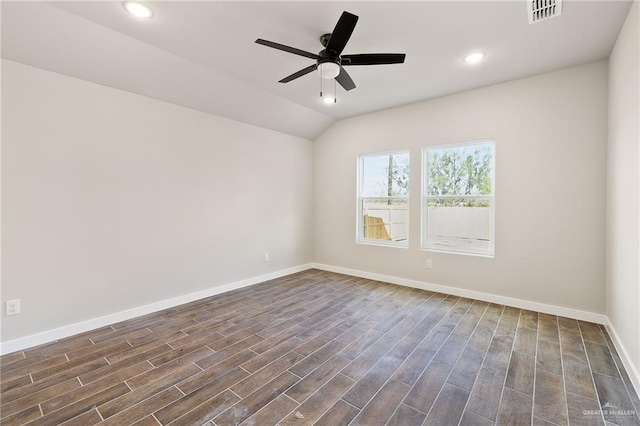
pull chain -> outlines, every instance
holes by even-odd
[[[320,97],[323,102],[327,103],[329,103],[325,101],[323,87],[323,79],[324,81],[323,74],[323,70],[321,66],[320,68]],[[337,89],[336,80],[334,77],[333,81],[334,85],[333,90],[333,103],[337,103]]]

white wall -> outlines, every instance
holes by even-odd
[[[2,318],[2,342],[96,317],[310,262],[312,251],[312,142],[8,61],[2,61],[2,255],[2,300],[21,298],[22,315]],[[271,262],[263,263],[263,252],[271,254]]]
[[[594,63],[339,121],[316,140],[314,147],[315,175],[315,260],[319,263],[503,296],[601,314],[605,312],[605,200],[607,120],[607,61]],[[421,146],[495,138],[496,154],[496,258],[427,252],[420,250],[420,212]],[[356,161],[357,155],[410,148],[411,160],[410,238],[408,249],[356,244]],[[425,259],[433,259],[433,270],[425,269]]]
[[[640,89],[640,68],[639,64],[640,50],[640,4],[636,1],[631,9],[610,57],[609,80],[609,131],[607,157],[607,284],[606,288],[607,314],[615,331],[628,355],[627,361],[634,365],[636,378],[640,369],[640,215],[640,109],[639,105]]]

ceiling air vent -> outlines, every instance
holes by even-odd
[[[560,15],[562,11],[562,0],[527,0],[528,18],[530,24],[536,23]]]

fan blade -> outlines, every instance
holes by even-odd
[[[366,65],[374,65],[391,64],[404,63],[406,54],[385,54],[379,53],[377,54],[366,54],[344,55],[341,57],[343,66]]]
[[[326,46],[326,52],[331,56],[339,56],[342,52],[352,34],[359,17],[357,16],[345,11],[341,16],[336,25]]]
[[[334,79],[347,91],[349,91],[355,88],[356,86],[355,84],[345,69],[341,67],[339,75]]]
[[[279,81],[281,83],[287,83],[295,79],[296,79],[316,70],[317,66],[318,65],[314,64],[301,70],[286,77]]]
[[[256,39],[255,43],[263,45],[269,47],[287,52],[317,60],[319,57],[318,55],[313,53],[304,51],[299,49],[277,43],[261,39]]]

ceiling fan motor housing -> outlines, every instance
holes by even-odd
[[[320,41],[322,45],[322,46],[326,47],[329,40],[331,36],[331,33],[327,33],[320,36]]]

